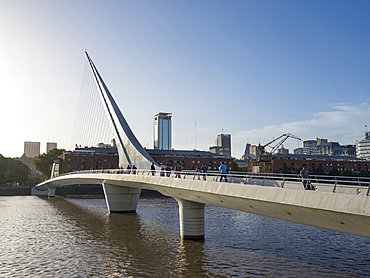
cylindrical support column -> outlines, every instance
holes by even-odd
[[[103,188],[108,209],[110,212],[114,213],[135,212],[136,210],[141,191],[141,188],[136,188],[124,187],[111,184],[107,183],[103,183]]]
[[[182,239],[199,240],[204,240],[205,235],[204,228],[204,204],[195,202],[189,201],[182,199],[175,198],[179,205],[180,234]]]
[[[48,188],[48,197],[50,198],[54,198],[55,196],[55,194],[56,188]]]

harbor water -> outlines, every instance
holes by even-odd
[[[182,241],[179,236],[178,206],[176,201],[170,198],[141,198],[136,213],[124,214],[109,214],[104,199],[44,198],[32,196],[0,197],[0,277],[366,277],[370,277],[370,239],[316,228],[218,207],[205,205],[205,222],[206,238],[204,242],[190,241]]]

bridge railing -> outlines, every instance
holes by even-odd
[[[126,174],[147,175],[158,176],[166,178],[200,180],[207,181],[222,182],[226,184],[253,184],[257,186],[265,186],[296,189],[304,189],[302,182],[302,178],[297,174],[265,173],[237,172],[230,172],[226,174],[221,174],[217,171],[210,170],[205,173],[192,170],[175,171],[139,169],[102,169],[100,170],[89,170],[75,171],[63,174],[61,175],[86,174]],[[316,190],[337,193],[361,194],[370,195],[370,178],[362,177],[336,176],[316,175],[310,175],[310,181]]]

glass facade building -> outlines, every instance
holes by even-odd
[[[172,113],[166,113],[160,112],[154,115],[154,149],[171,150],[172,148]]]

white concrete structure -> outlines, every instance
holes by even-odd
[[[134,165],[138,168],[145,169],[149,169],[151,164],[155,162],[142,146],[135,136],[132,131],[111,94],[89,55],[85,52],[100,95],[109,120],[114,131],[115,140],[119,156],[119,165],[123,167],[127,165],[133,166]]]
[[[106,192],[109,184],[110,192],[106,193],[108,209],[112,212],[130,212],[136,209],[140,189],[155,190],[167,196],[175,198],[179,202],[180,230],[181,236],[185,239],[204,239],[204,204],[214,205],[246,212],[318,227],[362,236],[370,238],[370,203],[366,194],[368,187],[361,187],[362,194],[356,194],[357,187],[337,187],[333,194],[333,184],[318,184],[318,191],[304,191],[301,182],[267,180],[259,179],[249,179],[240,183],[231,183],[215,182],[210,178],[206,181],[190,179],[181,179],[139,174],[137,175],[128,174],[100,173],[96,172],[66,175],[51,179],[39,185],[39,189],[52,189],[56,187],[75,184],[103,184]]]

